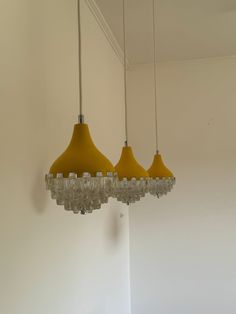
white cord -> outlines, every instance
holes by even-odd
[[[153,47],[154,49],[153,53],[154,57],[154,84],[155,84],[154,88],[155,106],[155,122],[156,140],[156,152],[158,152],[158,134],[157,117],[157,77],[156,60],[156,27],[155,10],[155,0],[153,0]]]
[[[82,79],[82,64],[81,47],[81,15],[80,0],[77,1],[78,17],[78,63],[79,81],[79,113],[81,117],[82,115]]]
[[[125,17],[125,0],[123,0],[123,37],[124,55],[124,94],[125,112],[125,141],[126,147],[128,144],[128,121],[127,114],[128,116],[127,109],[127,71],[126,54],[126,34]]]

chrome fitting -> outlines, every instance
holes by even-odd
[[[83,124],[84,122],[84,115],[79,114],[81,115],[78,116],[78,120],[80,124]]]

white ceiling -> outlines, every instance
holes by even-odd
[[[191,59],[196,58],[219,57],[232,55],[236,54],[236,0],[156,0],[157,14],[157,42],[158,48],[157,50],[158,60],[163,61]],[[140,63],[149,63],[153,61],[152,36],[152,0],[126,0],[127,10],[126,9],[127,25],[127,41],[128,59],[131,64]],[[95,0],[118,41],[122,48],[122,0]]]

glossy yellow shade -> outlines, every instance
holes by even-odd
[[[174,177],[173,173],[166,167],[164,163],[160,154],[158,152],[154,157],[153,162],[151,166],[148,170],[149,176],[153,178],[159,177],[160,178]]]
[[[140,179],[140,178],[144,178],[149,176],[147,172],[136,160],[133,154],[132,149],[130,146],[126,146],[128,147],[123,147],[121,156],[119,161],[115,167],[115,169],[118,175],[119,179],[128,178],[126,179],[130,180],[133,178]]]
[[[73,172],[80,176],[85,172],[90,173],[91,176],[96,176],[96,172],[101,172],[105,176],[109,172],[115,172],[114,168],[110,161],[98,150],[94,144],[90,135],[89,129],[87,124],[74,124],[74,129],[71,141],[68,147],[65,151],[53,164],[50,169],[50,173],[54,175],[58,173],[63,173],[64,177],[68,177],[69,173]]]

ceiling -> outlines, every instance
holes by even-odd
[[[228,56],[236,54],[236,0],[156,0],[157,32],[157,55],[159,61],[166,61]],[[152,36],[152,0],[126,0],[126,18],[128,59],[130,64],[143,63],[149,63],[153,61]],[[97,4],[111,28],[121,47],[122,47],[122,0],[96,0]]]

